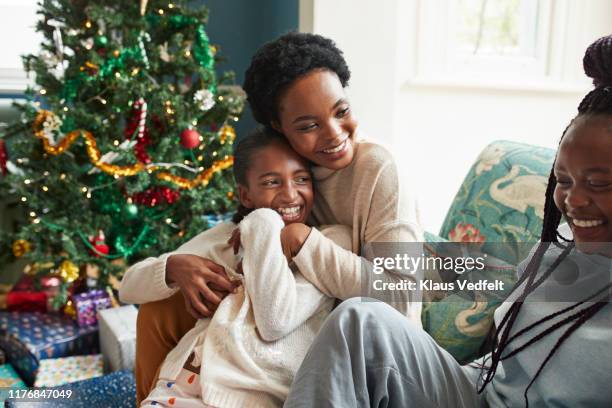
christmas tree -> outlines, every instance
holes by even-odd
[[[122,2],[115,0],[43,0],[40,5],[41,18],[36,29],[44,35],[40,54],[24,56],[25,69],[35,75],[36,85],[26,90],[26,103],[18,104],[22,120],[7,127],[0,135],[0,195],[20,205],[24,215],[17,233],[4,233],[0,238],[0,254],[6,255],[0,263],[24,256],[30,263],[27,272],[38,277],[53,275],[62,277],[62,290],[56,301],[60,304],[66,300],[66,290],[78,279],[103,288],[118,281],[126,266],[146,256],[154,256],[175,249],[183,242],[211,225],[211,220],[234,209],[231,145],[236,135],[231,124],[239,119],[245,99],[233,84],[233,73],[216,74],[215,64],[219,59],[206,34],[207,9],[189,7],[186,1],[158,1]]]

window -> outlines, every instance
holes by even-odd
[[[418,76],[422,78],[444,77],[484,79],[494,77],[498,79],[516,80],[527,77],[534,78],[543,77],[546,73],[547,54],[549,41],[551,6],[550,0],[420,0],[420,6],[418,44]]]
[[[37,52],[42,36],[34,31],[36,22],[41,17],[36,15],[37,4],[36,0],[0,0],[0,36],[3,40],[2,50],[3,54],[0,64],[0,94],[13,94],[23,92],[31,80],[27,78],[22,65],[21,55]]]

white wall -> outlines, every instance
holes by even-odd
[[[422,79],[416,71],[418,14],[419,0],[301,0],[301,30],[315,32],[333,38],[344,52],[353,74],[349,92],[355,111],[359,116],[363,133],[392,145],[406,179],[416,180],[424,226],[433,233],[438,231],[454,196],[469,168],[480,151],[491,141],[505,139],[546,146],[555,147],[563,130],[576,111],[578,103],[590,86],[584,79],[576,81],[581,72],[581,58],[587,45],[595,39],[612,31],[612,2],[605,0],[574,1],[554,0],[554,16],[556,23],[551,28],[555,44],[548,57],[550,62],[547,75],[566,82],[526,83],[468,82]]]

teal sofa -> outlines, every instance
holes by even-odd
[[[546,188],[555,153],[552,149],[505,141],[496,141],[487,146],[480,154],[470,169],[452,203],[439,234],[426,233],[426,255],[431,256],[440,256],[441,242],[466,242],[478,246],[482,253],[487,254],[487,276],[502,280],[509,289],[516,281],[516,267],[528,254],[533,245],[539,240],[542,226]],[[440,300],[426,298],[423,307],[422,320],[425,330],[443,347],[462,363],[470,361],[487,351],[485,341],[493,320],[493,313],[503,299],[495,296],[471,299],[456,295],[449,295]],[[441,279],[437,275],[432,279]]]

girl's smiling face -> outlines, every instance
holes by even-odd
[[[599,115],[590,117],[580,117],[576,119],[561,142],[554,167],[554,172],[557,182],[554,194],[555,203],[571,227],[575,241],[579,249],[591,248],[587,252],[595,250],[593,246],[586,243],[595,243],[612,242],[612,117]]]
[[[293,148],[301,155],[317,165],[331,169],[340,169],[349,165],[353,159],[354,149],[354,137],[357,126],[357,122],[353,115],[343,87],[336,74],[328,70],[315,70],[296,80],[282,93],[279,103],[278,121],[273,121],[272,125],[278,131],[284,134]]]
[[[254,152],[252,160],[246,173],[247,186],[239,185],[239,197],[243,206],[253,209],[262,208],[270,208],[278,212],[282,217],[285,224],[298,223],[305,223],[310,213],[313,203],[313,190],[311,176],[307,161],[299,155],[288,145],[284,142],[275,142]]]

